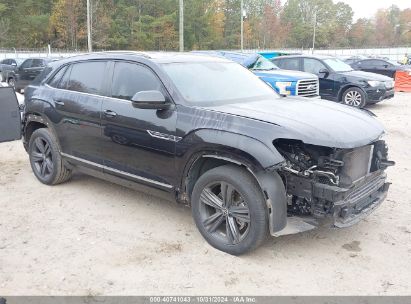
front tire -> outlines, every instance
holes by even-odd
[[[15,86],[15,82],[14,78],[9,78],[7,81],[7,82],[9,86],[14,88]]]
[[[366,97],[364,92],[360,89],[355,87],[350,87],[352,88],[349,88],[344,92],[342,97],[342,101],[344,104],[358,108],[362,108],[365,106],[366,102]]]
[[[268,232],[268,214],[264,197],[260,187],[252,175],[244,169],[233,165],[226,165],[209,170],[200,177],[194,187],[191,199],[193,218],[200,232],[210,245],[220,250],[233,255],[240,255],[256,248],[263,243],[267,236]]]
[[[29,153],[30,163],[33,171],[38,180],[44,184],[49,185],[54,185],[62,183],[68,180],[71,176],[71,170],[65,166],[61,157],[60,150],[57,141],[49,129],[45,128],[34,130],[29,142]]]

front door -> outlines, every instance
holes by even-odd
[[[103,101],[102,114],[103,139],[101,149],[104,155],[106,172],[130,180],[162,188],[171,188],[175,179],[174,159],[175,151],[175,144],[178,139],[175,135],[176,131],[176,120],[177,114],[174,107],[166,110],[142,109],[134,107],[131,99],[137,92],[155,90],[162,92],[169,102],[171,101],[163,85],[156,74],[146,66],[134,63],[120,61],[112,63],[112,79],[111,92],[107,98]]]
[[[13,88],[9,87],[0,87],[0,142],[4,142],[16,140],[21,138],[21,118],[19,108],[19,104]]]
[[[334,79],[333,75],[330,70],[328,74],[319,73],[322,70],[329,70],[320,60],[313,58],[304,58],[303,63],[303,68],[304,72],[312,73],[318,76],[319,78],[320,90],[319,88],[321,98],[326,99],[333,100],[335,95],[334,90]]]

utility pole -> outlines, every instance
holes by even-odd
[[[90,0],[87,0],[87,26],[88,44],[88,51],[91,52],[92,52],[92,45],[91,28],[91,13]]]
[[[180,52],[183,52],[184,50],[184,2],[183,0],[179,0],[179,48]]]
[[[244,23],[243,25],[244,19],[244,5],[243,0],[241,0],[241,15],[240,13],[241,17],[241,52],[243,52],[244,44]]]
[[[312,49],[312,53],[314,53],[315,45],[316,29],[317,13],[315,10],[314,15],[314,25],[313,36]]]

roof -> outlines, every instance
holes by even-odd
[[[166,63],[189,62],[227,62],[229,61],[221,58],[207,56],[202,54],[198,54],[185,52],[149,52],[127,51],[109,51],[105,52],[99,52],[82,54],[74,56],[62,60],[69,62],[74,60],[73,59],[81,60],[92,59],[100,59],[104,58],[109,59],[119,59],[132,60],[138,58],[143,58],[158,63]]]
[[[273,59],[282,58],[309,58],[324,59],[337,58],[334,56],[327,55],[315,54],[303,54],[299,55],[293,55],[281,56]]]
[[[200,54],[202,54],[216,57],[225,58],[238,63],[246,67],[247,67],[253,64],[257,59],[260,55],[256,53],[246,53],[230,51],[195,51],[191,53]]]

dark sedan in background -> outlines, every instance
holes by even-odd
[[[7,58],[0,61],[0,82],[6,81],[7,80],[7,76],[10,71],[15,71],[25,60],[25,58]]]
[[[7,78],[7,82],[10,86],[14,87],[17,92],[21,92],[28,84],[42,72],[49,62],[56,60],[58,60],[54,58],[29,58],[24,61],[18,68],[13,71],[9,71]]]
[[[378,59],[368,58],[370,59],[365,59],[353,61],[354,62],[349,63],[352,69],[381,74],[389,77],[394,78],[397,71],[411,71],[411,65],[402,65],[392,60]]]
[[[341,102],[348,105],[361,108],[368,104],[376,103],[394,96],[394,81],[389,77],[367,72],[353,70],[353,68],[339,59],[331,56],[315,55],[297,55],[295,56],[288,56],[278,57],[272,60],[276,65],[283,69],[296,70],[302,71],[318,75],[320,83],[320,96],[325,99],[337,102]]]

